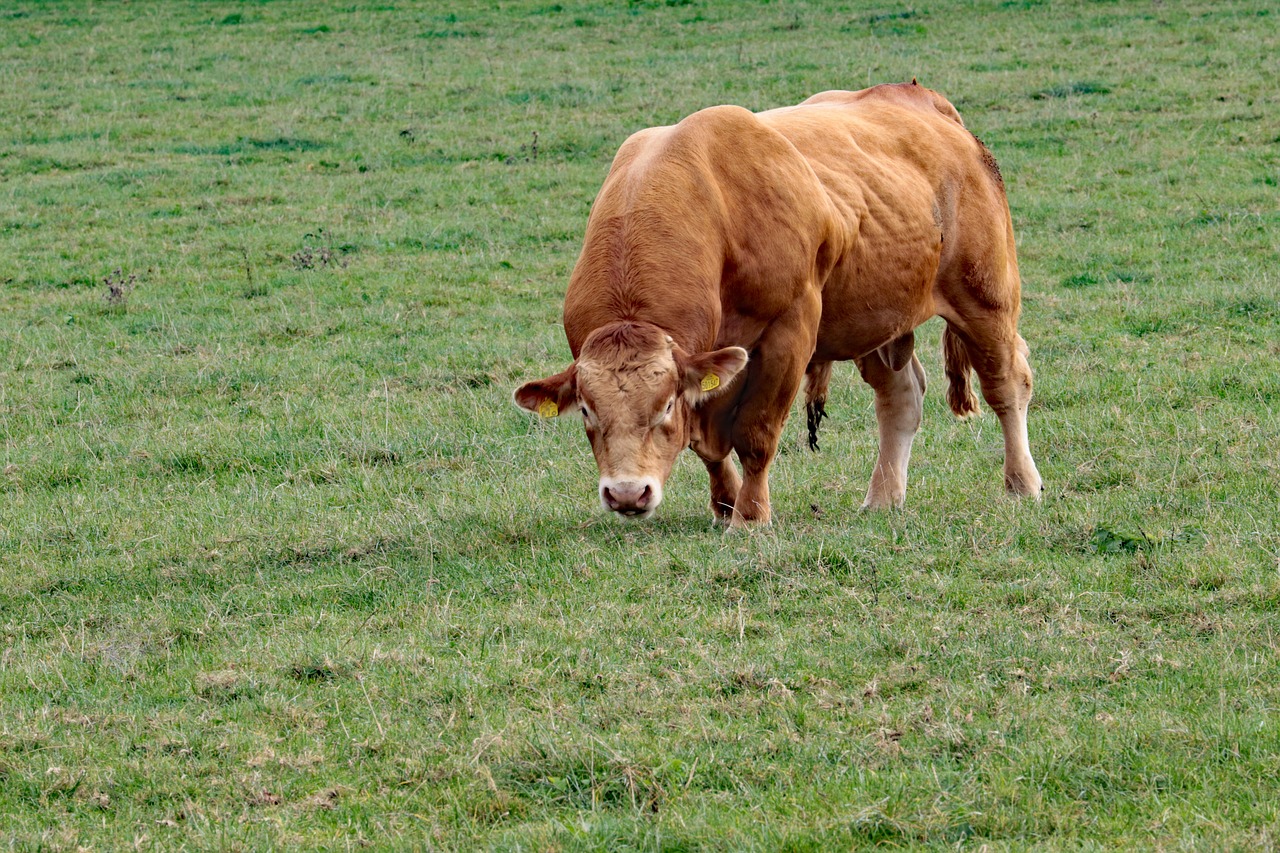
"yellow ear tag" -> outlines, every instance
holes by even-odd
[[[721,383],[720,379],[717,374],[709,373],[701,380],[701,390],[707,392],[711,391],[719,387]]]
[[[537,411],[539,415],[545,418],[553,418],[558,416],[559,412],[558,406],[556,402],[548,399],[539,404]]]

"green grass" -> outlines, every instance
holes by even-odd
[[[625,3],[12,3],[0,10],[0,468],[0,841],[17,850],[153,848],[842,849],[865,847],[1258,849],[1280,844],[1280,422],[1277,12],[1261,0],[880,4],[631,0]],[[774,475],[775,527],[746,537],[711,529],[702,466],[683,458],[655,523],[623,527],[600,515],[587,443],[576,424],[534,422],[508,402],[512,387],[568,363],[558,311],[590,204],[616,147],[631,132],[719,102],[757,108],[913,76],[948,95],[1001,161],[1021,245],[1025,334],[1038,377],[1030,431],[1048,492],[1038,506],[1002,498],[996,420],[953,421],[942,402],[936,321],[921,329],[922,355],[932,381],[904,512],[858,513],[875,449],[870,395],[847,365],[837,370],[821,454],[804,451],[803,418],[792,419]]]

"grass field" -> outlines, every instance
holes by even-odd
[[[1280,12],[1265,0],[936,2],[302,2],[7,2],[0,14],[0,845],[15,850],[386,848],[831,850],[870,847],[1250,850],[1280,846],[1280,192]],[[616,147],[632,131],[726,101],[759,109],[911,76],[949,96],[1001,162],[1020,241],[1026,336],[1037,378],[1030,437],[1048,491],[1039,505],[1002,498],[998,422],[953,420],[942,399],[937,320],[919,332],[931,385],[904,512],[859,513],[875,450],[871,396],[847,364],[837,370],[821,454],[805,450],[803,417],[792,419],[773,477],[774,527],[733,537],[710,527],[702,465],[683,458],[654,523],[623,526],[601,515],[586,438],[577,423],[536,423],[508,402],[513,387],[568,363],[558,312],[590,204]]]

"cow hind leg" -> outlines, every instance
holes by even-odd
[[[1027,358],[1029,351],[1025,340],[1012,329],[1012,324],[993,319],[989,321],[971,324],[965,331],[963,344],[978,375],[983,396],[1000,421],[1005,445],[1004,476],[1005,489],[1012,495],[1040,497],[1043,488],[1042,481],[1030,452],[1027,423],[1027,412],[1032,393],[1032,374]]]
[[[907,472],[913,441],[921,423],[925,385],[924,369],[909,346],[914,340],[908,335],[858,360],[857,364],[863,378],[874,390],[880,449],[862,508],[873,509],[901,507],[905,503]]]

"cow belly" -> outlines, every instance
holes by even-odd
[[[814,357],[814,361],[840,361],[860,358],[915,328],[934,314],[933,286],[936,269],[936,263],[928,272],[928,278],[891,276],[858,285],[850,281],[832,280],[824,291],[823,310]]]
[[[831,328],[825,322],[820,328],[817,344],[813,358],[814,362],[844,361],[858,359],[901,336],[919,324],[900,316],[895,318],[879,318],[880,322],[863,322],[854,327],[847,323]]]

